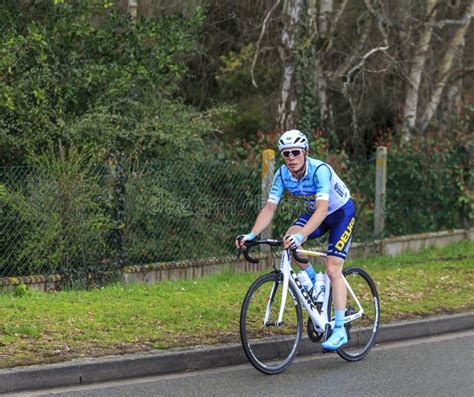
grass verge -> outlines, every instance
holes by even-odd
[[[46,294],[27,291],[23,293],[0,294],[0,367],[57,362],[74,358],[126,353],[186,346],[239,341],[238,329],[240,306],[246,291],[258,274],[254,273],[241,274],[221,273],[205,279],[165,282],[155,285],[115,285],[89,291],[67,291]],[[357,265],[369,271],[378,286],[381,303],[382,322],[426,316],[435,314],[459,312],[474,309],[474,242],[465,241],[453,245],[417,253],[409,253],[394,258],[380,257],[354,261],[346,265]]]

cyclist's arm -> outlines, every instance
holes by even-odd
[[[251,230],[255,235],[259,235],[271,222],[277,207],[277,204],[273,203],[274,202],[267,201],[266,205],[262,209],[258,215],[256,219],[255,223]]]

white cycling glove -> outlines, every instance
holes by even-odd
[[[287,235],[284,238],[284,239],[290,242],[292,250],[297,248],[303,243],[304,239],[305,238],[303,234],[299,233],[295,233],[297,234]]]

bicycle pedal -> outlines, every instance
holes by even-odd
[[[331,354],[336,352],[336,350],[324,349],[323,347],[322,352],[324,354]]]

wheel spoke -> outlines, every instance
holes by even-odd
[[[244,349],[251,363],[259,370],[265,373],[278,373],[285,369],[291,362],[296,354],[302,331],[302,317],[300,304],[295,304],[293,297],[287,296],[282,324],[277,324],[281,303],[281,287],[273,296],[273,300],[269,303],[275,283],[279,283],[279,278],[275,273],[260,277],[250,288],[245,298],[241,314],[241,337]],[[266,311],[269,319],[264,323]],[[295,294],[290,287],[288,294]]]
[[[345,275],[347,280],[364,311],[364,315],[359,318],[352,321],[346,325],[350,338],[349,343],[338,350],[338,354],[345,359],[349,361],[357,361],[363,359],[369,352],[375,342],[379,325],[379,315],[380,315],[378,294],[375,285],[369,275],[363,270],[352,267],[345,270]],[[355,313],[358,309],[355,299],[348,293],[346,315]]]

